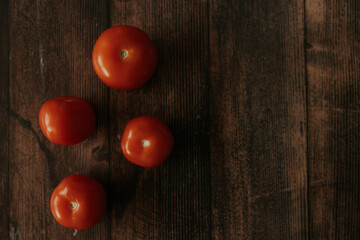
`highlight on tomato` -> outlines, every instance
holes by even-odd
[[[95,180],[89,177],[81,175],[73,175],[63,179],[53,192],[51,197],[50,204],[51,212],[58,223],[67,228],[81,230],[91,228],[99,222],[105,214],[106,210],[106,195],[103,186]]]
[[[129,90],[139,88],[147,82],[153,74],[156,68],[158,57],[155,47],[148,35],[143,30],[131,26],[122,25],[112,27],[103,32],[97,40],[93,49],[92,60],[94,69],[100,79],[107,85],[112,88],[122,90]]]
[[[42,106],[39,113],[39,122],[41,130],[48,140],[56,144],[65,145],[71,145],[79,143],[89,138],[95,129],[96,123],[96,117],[92,106],[84,99],[76,97],[59,97],[46,101]]]
[[[121,142],[121,148],[124,155],[130,162],[143,167],[156,167],[163,163],[169,157],[174,145],[174,139],[172,133],[165,123],[157,118],[149,116],[140,116],[129,121],[125,127]]]

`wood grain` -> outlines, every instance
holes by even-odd
[[[8,154],[9,146],[8,138],[9,134],[9,117],[8,113],[9,101],[9,35],[9,17],[8,10],[9,6],[7,1],[0,1],[0,71],[0,135],[0,204],[0,236],[9,236],[9,170],[9,158]]]
[[[306,98],[304,44],[304,7],[302,1],[263,1],[210,1],[210,47],[211,71],[210,75],[211,97],[211,160],[213,231],[213,239],[306,239],[308,234],[307,207],[306,136]]]
[[[108,164],[107,117],[107,88],[98,81],[92,68],[91,57],[92,48],[97,38],[107,23],[106,4],[98,1],[67,1],[55,2],[33,1],[12,1],[10,5],[11,24],[10,73],[10,135],[9,139],[10,147],[10,216],[11,222],[15,229],[20,229],[23,239],[68,239],[72,237],[73,231],[59,226],[54,219],[50,211],[49,202],[52,191],[62,179],[72,174],[85,174],[93,177],[103,183],[107,183],[108,173]],[[84,97],[96,108],[98,119],[98,127],[96,133],[89,141],[70,147],[51,144],[42,134],[38,124],[37,115],[42,103],[49,99],[63,95]],[[105,217],[102,222],[90,230],[79,232],[77,238],[82,239],[108,239],[108,221]]]
[[[360,221],[360,195],[359,191],[360,181],[360,167],[359,163],[360,155],[360,92],[360,73],[359,69],[360,57],[360,47],[359,40],[360,22],[358,16],[360,12],[360,7],[358,1],[306,1],[306,28],[308,88],[308,121],[309,171],[310,235],[311,239],[360,239],[359,227]]]
[[[73,231],[60,226],[50,213],[49,202],[52,191],[62,179],[72,174],[85,174],[98,180],[106,187],[108,199],[107,216],[92,229],[77,232],[76,239],[333,239],[360,239],[360,164],[360,70],[360,4],[355,0],[334,1],[314,0],[238,0],[168,1],[164,0],[52,1],[0,1],[0,239],[74,239]],[[97,78],[91,63],[92,49],[98,36],[108,27],[122,24],[135,26],[144,30],[153,41],[159,54],[159,62],[155,74],[144,87],[132,91],[118,91],[108,88]],[[43,136],[38,125],[37,115],[42,103],[51,98],[65,95],[83,97],[92,104],[97,114],[97,130],[89,140],[74,146],[59,146],[51,143]],[[175,148],[169,159],[162,166],[152,169],[137,167],[126,160],[121,153],[120,142],[125,123],[141,114],[159,117],[170,127],[175,137]]]
[[[140,89],[128,92],[111,91],[110,112],[110,130],[112,184],[114,191],[112,197],[112,239],[209,239],[211,234],[210,223],[210,206],[209,157],[209,113],[207,68],[208,64],[208,28],[207,1],[163,1],[111,1],[110,10],[111,25],[132,25],[143,29],[152,38],[159,55],[159,61],[156,73],[148,83]],[[120,144],[120,138],[126,122],[139,115],[149,115],[157,117],[165,121],[172,131],[175,137],[175,148],[170,158],[160,167],[153,169],[145,169],[134,166],[125,160],[121,153]]]

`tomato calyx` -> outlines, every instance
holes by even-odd
[[[150,141],[148,140],[142,140],[141,142],[141,146],[145,148],[146,147],[150,146]]]
[[[129,54],[127,50],[123,49],[119,52],[119,56],[123,59],[126,59],[127,58]]]
[[[70,202],[69,204],[69,208],[72,210],[76,210],[78,207],[78,203],[74,202]]]

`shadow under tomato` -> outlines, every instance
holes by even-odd
[[[142,168],[134,165],[130,163],[124,162],[128,160],[121,159],[122,165],[123,172],[116,175],[112,174],[112,177],[106,187],[106,190],[108,198],[108,210],[109,214],[114,214],[115,219],[121,219],[124,214],[126,209],[133,199],[135,197],[139,182],[139,176],[142,172]]]

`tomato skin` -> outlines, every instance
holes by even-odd
[[[89,177],[81,175],[74,175],[64,178],[53,192],[51,197],[50,204],[51,212],[58,223],[67,228],[81,230],[90,228],[97,224],[105,214],[106,210],[106,196],[105,191],[102,185],[93,179]]]
[[[56,144],[65,145],[71,145],[79,143],[90,137],[96,126],[96,117],[93,109],[89,103],[85,99],[74,97],[58,97],[45,102],[42,106],[39,113],[39,121],[40,127],[43,133],[47,138],[47,139]]]
[[[122,25],[112,27],[103,32],[97,40],[93,49],[92,60],[95,71],[101,80],[110,87],[121,90],[129,90],[141,87],[144,84],[148,81],[155,71],[158,59],[157,53],[155,47],[146,33],[139,29],[131,26]],[[127,53],[121,51],[126,49]]]
[[[123,154],[130,162],[143,167],[155,167],[163,163],[169,157],[174,145],[174,139],[170,130],[165,123],[155,117],[147,116],[140,116],[129,121],[125,127],[121,142],[121,146]]]

